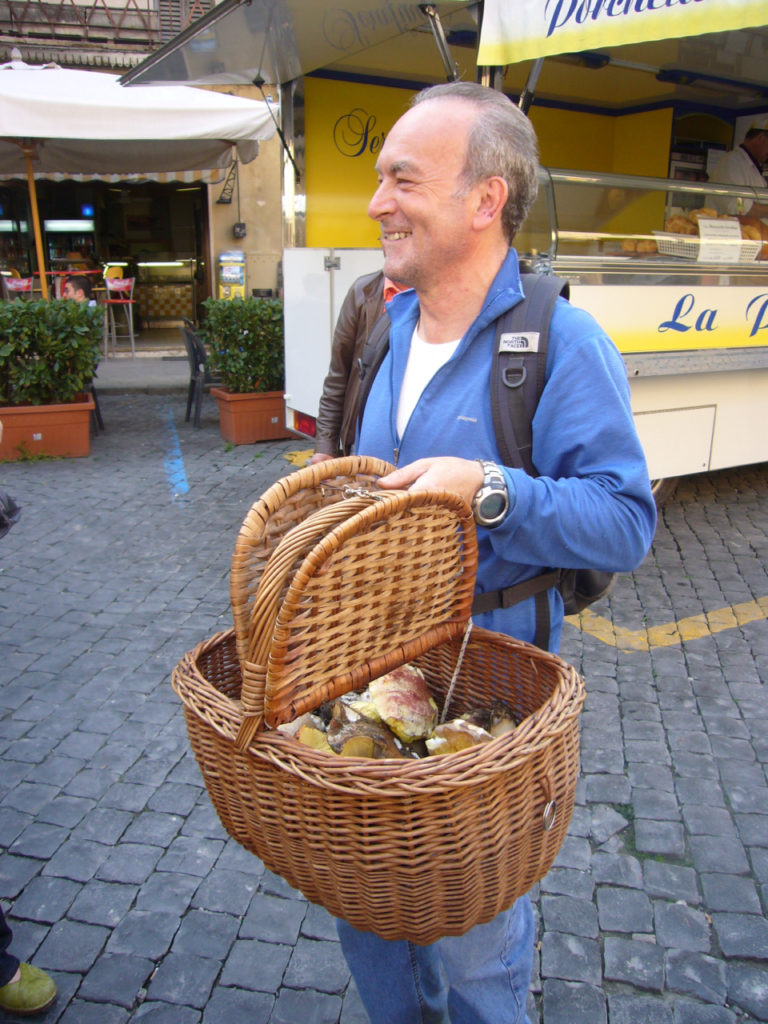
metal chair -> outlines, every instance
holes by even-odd
[[[8,277],[4,276],[2,278],[4,298],[10,301],[19,298],[26,298],[32,296],[34,277],[28,277],[24,278],[13,276]]]
[[[106,308],[105,321],[104,346],[106,358],[108,335],[112,338],[112,354],[115,355],[116,348],[117,330],[117,311],[122,310],[125,316],[125,324],[131,348],[132,357],[135,357],[133,310],[135,303],[133,296],[135,278],[108,277],[104,276],[104,284],[106,289],[105,310]]]
[[[221,380],[210,372],[207,362],[208,358],[204,344],[196,333],[193,324],[185,318],[184,325],[180,328],[187,353],[190,369],[190,375],[185,420],[189,422],[194,402],[194,414],[193,423],[195,427],[199,429],[203,395],[206,387],[221,385]]]

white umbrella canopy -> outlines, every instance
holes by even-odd
[[[0,66],[0,177],[24,176],[28,180],[43,295],[48,297],[33,176],[46,173],[97,174],[125,173],[148,174],[167,171],[206,170],[229,165],[235,152],[246,163],[257,157],[259,140],[271,138],[277,128],[268,104],[188,86],[120,86],[117,75],[68,69],[54,65],[31,66],[17,59]]]

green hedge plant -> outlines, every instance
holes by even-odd
[[[282,299],[235,298],[231,299],[208,299],[202,303],[205,312],[200,331],[202,337],[208,346],[210,370],[220,377],[225,388],[234,393],[268,392],[282,390],[284,386],[284,332]]]
[[[103,313],[100,309],[71,301],[16,301],[0,301],[0,405],[43,405],[69,403],[86,390],[96,371],[103,328]]]

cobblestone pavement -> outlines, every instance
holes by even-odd
[[[189,747],[178,700],[169,686],[170,672],[184,651],[229,624],[228,563],[237,530],[250,503],[275,479],[294,468],[285,456],[302,444],[292,440],[228,450],[219,437],[214,404],[207,398],[200,431],[185,423],[182,395],[106,394],[101,399],[107,431],[93,440],[90,458],[0,465],[0,482],[23,507],[21,520],[0,543],[0,614],[3,627],[0,697],[0,894],[15,931],[14,950],[56,976],[60,998],[43,1020],[77,1024],[218,1024],[365,1024],[364,1014],[339,950],[331,920],[229,839],[214,816]],[[554,867],[534,893],[539,921],[539,949],[530,1002],[532,1024],[725,1024],[768,1020],[768,703],[765,696],[768,671],[768,465],[686,479],[662,514],[653,551],[639,571],[621,579],[610,599],[595,607],[585,633],[567,625],[563,654],[586,675],[588,695],[582,719],[582,773],[571,830]]]

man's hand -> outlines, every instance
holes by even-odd
[[[454,457],[440,457],[418,460],[379,479],[378,483],[382,488],[418,491],[426,490],[449,491],[459,495],[471,507],[473,499],[483,483],[483,471],[478,462]]]
[[[311,465],[315,464],[332,459],[335,456],[325,453],[320,452],[316,452],[310,457],[309,464]]]

